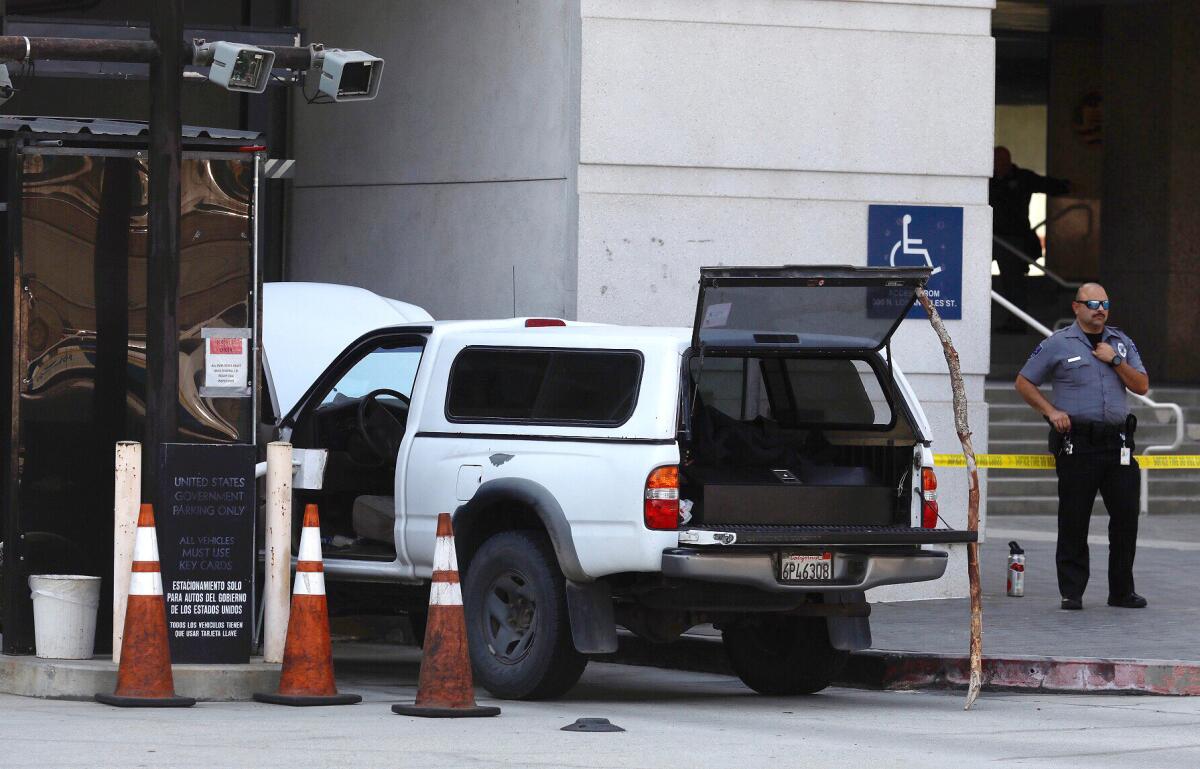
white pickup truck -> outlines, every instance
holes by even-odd
[[[297,492],[297,503],[320,503],[328,578],[369,590],[371,582],[411,585],[417,594],[431,577],[437,513],[453,512],[472,660],[477,682],[499,698],[557,697],[578,681],[589,655],[616,651],[618,625],[654,642],[668,642],[693,626],[709,623],[721,631],[732,666],[746,684],[764,694],[811,693],[835,680],[850,651],[870,646],[868,588],[936,579],[948,563],[938,544],[972,541],[971,532],[939,528],[928,423],[906,380],[886,353],[890,338],[929,275],[924,268],[785,267],[703,269],[694,328],[626,327],[537,318],[436,322],[422,309],[356,288],[321,284],[268,284],[264,293],[264,370],[274,412],[268,437],[329,451],[322,488]]]

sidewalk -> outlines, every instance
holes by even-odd
[[[1195,630],[1200,624],[1200,592],[1196,585],[1197,566],[1200,562],[1200,515],[1148,516],[1141,518],[1137,556],[1134,569],[1137,591],[1149,600],[1148,608],[1137,610],[1107,607],[1107,516],[1093,516],[1090,541],[1092,574],[1081,611],[1060,610],[1054,559],[1057,522],[1055,516],[994,516],[989,519],[980,557],[984,615],[984,654],[989,657],[1040,656],[1200,661],[1200,644]],[[875,649],[966,655],[969,641],[969,599],[874,604],[871,621]],[[1013,538],[1027,551],[1025,598],[1005,596],[1008,541]]]
[[[1136,610],[1107,607],[1107,516],[1093,516],[1090,542],[1092,573],[1082,612],[1060,610],[1054,560],[1057,521],[1055,516],[997,516],[990,518],[981,552],[981,576],[983,592],[983,645],[985,689],[1075,692],[1133,692],[1200,696],[1200,644],[1194,632],[1200,621],[1200,593],[1193,581],[1200,555],[1200,515],[1142,517],[1134,572],[1138,592],[1148,598],[1148,608]],[[962,687],[966,684],[969,646],[969,598],[871,605],[872,650],[854,653],[841,683],[861,687],[898,689]],[[617,659],[625,663],[724,673],[730,672],[716,632],[707,626],[694,629],[674,645],[655,647],[631,637],[623,637]],[[1009,540],[1016,539],[1026,551],[1026,595],[1020,599],[1007,597],[1005,587]]]

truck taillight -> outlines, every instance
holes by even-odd
[[[644,517],[646,528],[654,530],[674,530],[678,528],[679,512],[679,473],[677,465],[658,467],[649,474],[645,486]]]
[[[921,474],[922,515],[921,520],[922,528],[932,529],[937,527],[939,510],[937,500],[937,480],[934,470],[929,467],[923,467]]]

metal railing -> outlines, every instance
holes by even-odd
[[[1142,450],[1143,455],[1169,453],[1179,449],[1185,438],[1185,422],[1183,410],[1178,403],[1159,403],[1146,396],[1128,392],[1140,403],[1156,410],[1168,410],[1175,416],[1175,437],[1171,444],[1148,446]],[[1045,338],[1054,334],[1051,330],[994,290],[991,293],[992,300],[1039,333]],[[1149,503],[1148,470],[1140,469],[1139,514],[1149,513]]]
[[[1036,260],[1022,252],[1006,240],[994,234],[992,239],[1005,249],[1030,265],[1040,270],[1048,277],[1060,286],[1066,289],[1077,289],[1082,283],[1066,280]],[[1090,238],[1094,225],[1094,213],[1091,206],[1085,203],[1076,203],[1059,210],[1039,223],[1031,227],[1031,231],[1046,227],[1069,213],[1079,210],[1085,211],[1087,220],[1087,234]]]
[[[1044,265],[1040,264],[1034,259],[1028,256],[1006,240],[997,235],[993,235],[993,241],[1011,253],[1030,265],[1039,269],[1048,277],[1061,287],[1067,289],[1078,289],[1083,283],[1073,281],[1069,281],[1063,278]]]

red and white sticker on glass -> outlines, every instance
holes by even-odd
[[[230,336],[220,336],[222,329],[205,329],[205,367],[204,388],[226,390],[231,388],[246,389],[249,379],[249,358],[248,354],[249,338],[231,335],[245,332],[239,329],[229,329]]]

